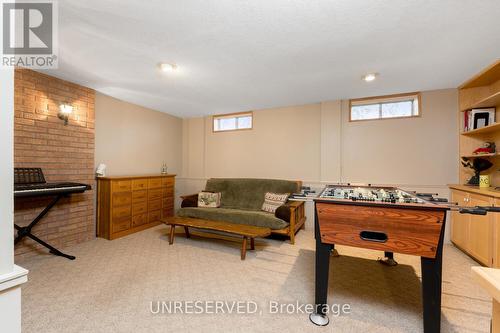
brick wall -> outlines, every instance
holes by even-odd
[[[48,182],[68,181],[86,183],[95,188],[94,165],[94,105],[95,95],[93,90],[76,84],[33,71],[24,69],[15,69],[15,96],[14,107],[15,111],[14,130],[14,159],[15,167],[41,167]],[[76,194],[68,198],[63,198],[33,230],[34,234],[58,248],[62,248],[95,238],[94,190],[80,194]],[[15,199],[15,223],[26,226],[46,205],[51,198],[26,199]],[[48,253],[46,249],[26,238],[15,247],[16,255],[33,255],[37,253]],[[64,103],[73,105],[73,113],[70,117],[68,125],[64,126],[64,121],[58,118],[59,105]]]

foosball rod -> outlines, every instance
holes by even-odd
[[[483,215],[487,215],[488,212],[496,213],[500,213],[500,207],[486,206],[465,207],[463,206],[449,206],[450,210],[453,211],[457,211],[462,214]]]

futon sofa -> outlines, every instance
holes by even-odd
[[[273,234],[279,234],[288,236],[291,244],[294,244],[296,231],[304,227],[305,219],[304,202],[290,201],[279,207],[274,214],[266,212],[261,210],[266,192],[281,193],[295,193],[300,191],[301,181],[294,181],[267,179],[229,178],[212,178],[207,181],[204,192],[221,192],[221,203],[219,208],[212,208],[198,207],[198,194],[182,196],[183,201],[177,213],[178,217],[195,218],[216,221],[221,221],[270,228]]]

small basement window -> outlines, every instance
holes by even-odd
[[[239,130],[245,130],[252,129],[253,125],[253,112],[245,112],[243,113],[239,113],[213,116],[213,131],[216,132],[232,131]]]
[[[370,120],[381,119],[415,117],[420,116],[420,93],[410,93],[408,94],[404,94],[355,99],[350,100],[350,121]]]

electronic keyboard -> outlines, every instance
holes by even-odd
[[[19,197],[40,196],[51,195],[64,194],[81,193],[92,188],[88,185],[79,183],[63,182],[60,183],[42,183],[20,184],[14,184],[14,197]]]
[[[27,197],[52,196],[54,197],[41,212],[34,218],[30,224],[23,226],[14,224],[17,234],[14,240],[14,244],[19,243],[23,238],[28,237],[34,241],[49,249],[52,254],[74,260],[75,256],[69,255],[62,252],[53,246],[42,240],[33,234],[32,230],[37,224],[61,198],[66,197],[74,193],[81,193],[91,189],[90,185],[85,184],[68,182],[48,183],[46,181],[41,168],[14,168],[14,198]]]

